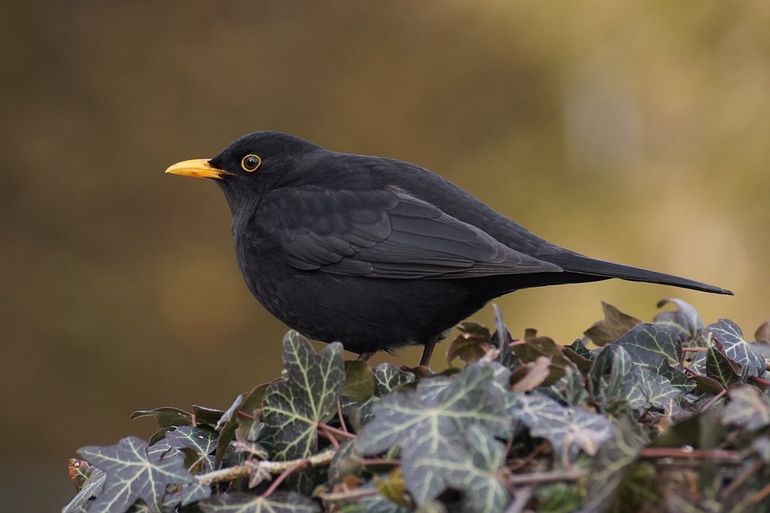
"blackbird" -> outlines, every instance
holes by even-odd
[[[733,294],[728,290],[684,278],[590,258],[545,241],[436,174],[411,163],[386,158],[334,152],[294,136],[278,132],[256,132],[237,139],[214,158],[182,161],[167,168],[166,173],[217,180],[231,209],[237,261],[248,288],[267,310],[287,325],[310,338],[326,342],[338,341],[364,359],[377,351],[408,345],[425,345],[420,364],[427,364],[435,344],[449,329],[484,306],[490,299],[519,289],[549,285],[597,281],[612,278],[669,285],[720,294]]]

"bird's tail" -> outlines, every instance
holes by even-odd
[[[669,285],[712,293],[733,295],[732,291],[693,280],[648,270],[590,258],[576,253],[567,252],[540,258],[559,265],[567,272],[610,278],[617,278],[625,280]]]

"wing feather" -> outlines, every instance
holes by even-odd
[[[396,279],[418,278],[451,279],[496,275],[562,271],[560,267],[519,252],[503,244],[478,227],[454,218],[435,206],[398,189],[351,191],[306,186],[266,199],[278,204],[268,205],[264,210],[272,213],[270,231],[288,256],[288,263],[299,270],[314,270],[337,274]]]

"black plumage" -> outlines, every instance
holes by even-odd
[[[292,136],[276,132],[258,132],[239,138],[213,159],[185,161],[170,167],[168,173],[217,179],[232,211],[237,262],[250,290],[274,316],[309,337],[326,342],[339,341],[350,351],[368,353],[411,344],[425,344],[424,364],[434,343],[448,329],[483,306],[490,299],[518,289],[555,284],[597,281],[612,278],[669,285],[728,295],[727,290],[688,279],[589,258],[543,240],[434,173],[404,161],[334,152]]]

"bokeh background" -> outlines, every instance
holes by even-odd
[[[57,511],[74,492],[66,476],[66,458],[84,444],[114,444],[122,435],[150,433],[150,421],[128,422],[132,410],[163,405],[226,407],[234,395],[280,373],[279,344],[285,329],[250,297],[234,264],[227,206],[214,184],[162,175],[166,165],[187,158],[213,156],[234,138],[249,131],[271,129],[296,134],[336,150],[396,157],[431,168],[546,238],[588,254],[692,277],[735,290],[734,298],[618,281],[523,291],[499,300],[508,324],[518,334],[531,325],[567,344],[600,315],[600,299],[645,319],[653,316],[657,299],[676,295],[698,306],[707,322],[723,316],[735,319],[750,336],[770,312],[770,3],[760,0],[737,2],[496,1],[286,2],[170,2],[11,2],[5,6],[0,34],[1,121],[0,374],[0,495],[4,511]],[[416,362],[417,350],[404,350],[394,360]],[[442,367],[446,344],[438,350],[433,363]],[[489,307],[476,316],[482,323],[492,320]]]

